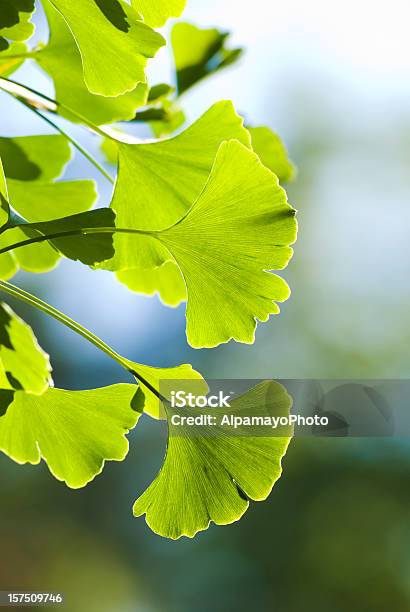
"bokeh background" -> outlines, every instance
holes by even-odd
[[[247,48],[241,63],[200,85],[183,99],[190,119],[194,119],[216,100],[230,97],[252,125],[266,124],[281,133],[299,170],[297,181],[289,187],[289,198],[299,211],[300,233],[293,260],[285,274],[293,291],[280,316],[259,327],[254,347],[231,343],[214,350],[193,351],[185,341],[184,308],[168,309],[156,299],[133,295],[108,273],[94,272],[66,260],[51,274],[35,276],[20,273],[15,282],[57,306],[101,336],[125,356],[160,367],[190,361],[207,376],[218,378],[407,378],[410,371],[410,246],[410,40],[408,33],[410,10],[407,0],[390,0],[388,5],[367,0],[270,2],[266,0],[188,0],[186,18],[201,26],[217,26],[232,31],[232,43]],[[0,457],[0,589],[58,590],[67,594],[66,610],[81,612],[221,612],[253,610],[279,612],[410,611],[410,446],[406,440],[296,439],[286,456],[284,474],[266,503],[253,504],[239,524],[211,528],[193,540],[166,541],[151,533],[142,519],[132,518],[131,504],[154,477],[162,462],[166,438],[162,426],[145,419],[130,436],[131,450],[124,464],[112,464],[85,490],[73,492],[51,478],[45,466],[22,467]],[[73,390],[128,380],[120,368],[75,335],[37,312],[12,304],[34,328],[43,347],[51,354],[56,384]],[[22,135],[48,132],[39,120],[2,94],[0,98],[0,135]],[[28,62],[13,78],[52,94],[51,84]],[[151,71],[153,82],[172,79],[169,52],[163,50]],[[78,156],[70,165],[67,177],[100,177]],[[78,126],[72,130],[83,143],[98,153],[98,141]],[[101,181],[101,203],[109,203],[110,193]]]

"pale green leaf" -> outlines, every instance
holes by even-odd
[[[116,385],[99,389],[83,391],[68,391],[50,388],[42,395],[38,396],[20,391],[14,393],[14,399],[0,419],[0,450],[18,463],[38,464],[43,458],[54,477],[64,482],[71,488],[81,488],[102,472],[105,461],[123,461],[128,451],[128,442],[125,436],[136,424],[141,413],[141,396],[135,385]]]
[[[116,225],[120,228],[133,228],[143,230],[162,230],[174,224],[185,214],[202,191],[207,180],[220,144],[225,140],[235,138],[250,147],[250,137],[248,132],[243,126],[243,120],[236,113],[231,102],[225,101],[214,104],[196,123],[174,138],[149,144],[133,144],[119,143],[119,173],[111,206],[116,214]],[[120,235],[114,237],[115,256],[105,267],[114,271],[127,269],[156,267],[170,259],[169,253],[154,238]]]
[[[31,329],[21,318],[17,316],[7,304],[0,303],[0,389],[7,389],[24,390],[36,394],[42,394],[51,382],[51,368],[48,355],[41,349]],[[0,401],[0,415],[4,409],[3,401]]]
[[[295,167],[289,159],[286,148],[279,136],[267,127],[248,128],[251,135],[253,149],[258,155],[264,165],[277,175],[280,182],[283,183],[291,181],[295,174]]]
[[[9,48],[8,40],[15,41],[24,41],[31,37],[34,32],[34,25],[29,22],[35,9],[35,0],[2,0],[0,10],[0,51]]]
[[[235,62],[242,55],[242,49],[226,49],[225,44],[229,34],[215,29],[201,29],[189,23],[180,22],[174,26],[171,37],[177,75],[178,90],[180,94],[188,89],[204,78]]]
[[[132,0],[132,4],[139,13],[143,16],[145,23],[153,27],[162,27],[170,17],[179,17],[182,13],[186,4],[186,0]]]
[[[165,44],[163,37],[139,20],[139,14],[123,0],[118,0],[114,3],[107,0],[45,0],[54,5],[64,18],[80,50],[85,83],[92,93],[110,97],[114,97],[134,90],[138,84],[146,82],[145,69],[147,58],[153,57],[161,46]]]
[[[136,502],[133,509],[135,516],[146,515],[146,522],[155,533],[168,538],[176,539],[182,536],[192,537],[197,533],[208,528],[211,522],[222,526],[239,520],[249,506],[249,500],[260,501],[266,499],[282,472],[281,461],[286,452],[292,433],[291,427],[284,427],[278,436],[272,434],[268,437],[253,435],[243,427],[233,433],[227,427],[219,425],[195,429],[176,427],[169,421],[169,431],[166,455],[161,471],[147,490]],[[291,399],[284,388],[276,382],[270,381],[260,384],[232,402],[230,409],[215,409],[208,412],[216,417],[220,424],[223,414],[238,416],[251,413],[257,416],[289,416]],[[185,408],[182,414],[198,416],[201,411]]]
[[[69,143],[63,135],[36,135],[10,138],[0,137],[0,156],[3,160],[4,173],[8,179],[17,179],[21,181],[39,181],[48,182],[60,177],[71,158],[72,154]],[[27,186],[23,186],[26,191]]]
[[[129,120],[134,118],[136,110],[147,102],[148,88],[145,84],[141,83],[128,93],[115,97],[109,98],[91,93],[86,86],[84,79],[80,52],[64,19],[52,5],[44,4],[50,30],[50,38],[48,44],[36,53],[35,58],[38,64],[53,79],[55,91],[55,97],[61,104],[98,125],[123,120]],[[63,107],[59,107],[57,112],[73,121],[79,120]],[[63,56],[65,61],[60,61]]]
[[[164,304],[172,307],[176,307],[187,299],[186,287],[180,271],[174,262],[168,261],[158,268],[125,270],[116,273],[118,280],[132,291],[152,296],[157,294]]]
[[[28,221],[33,223],[41,221],[45,221],[76,214],[89,209],[93,204],[97,196],[95,185],[92,181],[83,180],[52,183],[44,183],[40,181],[28,182],[10,179],[8,183],[11,201],[15,210]],[[10,278],[21,268],[30,272],[47,272],[54,268],[58,263],[60,256],[56,249],[46,242],[23,247],[0,255],[0,278],[6,279]],[[8,230],[0,235],[0,248],[4,248],[28,239],[39,234],[35,231],[18,227]],[[46,229],[54,229],[50,227]]]
[[[184,364],[171,368],[157,368],[137,363],[124,359],[124,363],[128,369],[136,378],[145,397],[144,411],[152,417],[156,419],[160,418],[162,419],[166,418],[163,400],[170,401],[170,396],[168,390],[170,381],[177,381],[178,389],[188,392],[202,393],[204,394],[208,391],[208,386],[200,373],[193,369],[191,364]],[[166,390],[164,390],[164,383],[168,383]]]
[[[187,215],[176,225],[160,233],[159,238],[172,254],[184,277],[187,288],[187,339],[194,348],[212,347],[233,339],[239,342],[253,343],[257,320],[268,321],[269,315],[280,312],[276,303],[289,298],[289,288],[282,278],[266,271],[284,269],[292,254],[291,244],[295,241],[297,227],[294,209],[288,204],[285,191],[279,186],[277,177],[262,165],[257,155],[235,140],[221,144],[206,187]]]

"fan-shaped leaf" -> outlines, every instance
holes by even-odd
[[[192,24],[179,22],[174,27],[172,31],[172,44],[177,75],[178,90],[180,94],[188,89],[204,78],[235,62],[242,55],[242,49],[238,48],[230,50],[224,46],[229,34],[215,29],[201,29]]]
[[[237,521],[249,507],[249,499],[257,501],[266,499],[281,474],[281,461],[286,452],[292,433],[290,426],[281,431],[281,437],[264,437],[252,436],[244,427],[236,429],[234,434],[225,426],[219,425],[201,428],[175,427],[169,419],[168,445],[163,467],[154,481],[134,505],[134,516],[146,515],[146,522],[153,531],[162,536],[174,539],[184,536],[193,537],[197,532],[207,529],[211,522],[224,525]],[[239,417],[243,411],[258,416],[288,416],[292,400],[283,387],[277,383],[270,381],[259,385],[231,403],[231,408],[223,412]],[[209,411],[220,424],[223,414],[221,409]],[[198,416],[198,411],[186,408],[186,416]]]
[[[92,93],[110,97],[114,97],[134,90],[138,84],[146,82],[145,69],[147,58],[153,57],[165,41],[161,36],[140,20],[138,13],[122,0],[46,0],[55,6],[65,19],[80,50],[85,83]]]
[[[174,138],[149,144],[135,145],[119,143],[119,174],[111,206],[116,214],[116,226],[122,228],[134,228],[142,230],[162,230],[177,222],[187,211],[201,192],[207,180],[219,146],[226,139],[235,138],[250,147],[250,135],[243,126],[243,120],[236,113],[231,102],[224,101],[214,105],[195,123],[185,131]],[[157,267],[169,259],[169,253],[153,238],[118,235],[114,238],[115,256],[107,265],[107,269],[114,270],[136,269]]]
[[[40,67],[53,79],[55,91],[55,97],[60,103],[83,116],[98,125],[116,121],[133,119],[137,108],[147,103],[148,87],[142,83],[138,84],[133,91],[117,97],[109,98],[91,93],[85,84],[80,52],[66,23],[63,18],[53,6],[45,4],[45,8],[50,30],[50,38],[48,44],[36,53],[35,58]],[[63,107],[59,107],[57,112],[73,121],[79,120]],[[60,61],[63,55],[64,61]]]
[[[60,135],[38,135],[34,136],[8,138],[0,137],[0,155],[3,160],[4,173],[8,179],[16,179],[20,181],[41,181],[45,182],[52,181],[61,176],[72,155],[69,143],[65,137]]]
[[[19,463],[39,464],[41,458],[45,460],[52,474],[72,488],[83,487],[101,473],[105,461],[122,461],[128,452],[128,442],[125,436],[137,423],[142,410],[141,395],[135,385],[115,385],[99,389],[83,391],[67,391],[59,389],[49,388],[44,394],[39,396],[19,391],[14,394],[14,399],[0,419],[0,450]]]
[[[261,164],[257,155],[235,140],[221,145],[206,187],[190,211],[179,223],[159,234],[160,241],[169,249],[182,272],[187,286],[187,339],[193,347],[212,347],[233,339],[240,342],[253,343],[257,320],[268,321],[269,315],[280,312],[276,302],[289,298],[289,288],[283,279],[266,271],[284,269],[292,254],[291,244],[296,240],[295,210],[288,204],[285,191],[279,186],[276,176]]]

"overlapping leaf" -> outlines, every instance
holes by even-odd
[[[0,51],[0,77],[8,77],[16,70],[21,66],[24,61],[24,55],[27,51],[27,48],[25,44],[21,42],[14,42],[9,45],[7,49],[3,51]]]
[[[146,269],[137,269],[120,271],[116,274],[119,281],[125,285],[132,291],[152,296],[158,294],[162,302],[167,305],[172,307],[176,307],[187,299],[186,287],[183,278],[177,265],[173,261],[168,261],[161,266],[156,268]]]
[[[35,53],[35,58],[40,67],[53,79],[55,91],[55,97],[63,106],[58,108],[58,112],[72,121],[78,120],[73,114],[66,110],[65,106],[98,125],[116,121],[132,119],[135,115],[136,109],[146,103],[149,88],[143,83],[139,83],[131,92],[119,96],[109,98],[91,93],[85,84],[80,51],[77,46],[68,26],[61,15],[52,5],[45,3],[45,9],[50,31],[49,43]],[[65,61],[60,61],[63,56]]]
[[[162,27],[170,17],[179,17],[182,13],[186,4],[186,0],[157,0],[154,2],[151,0],[132,0],[132,4],[139,13],[143,16],[145,23],[153,27]]]
[[[34,31],[34,25],[29,22],[35,9],[35,0],[2,0],[0,14],[0,52],[9,48],[9,41],[24,41],[31,37]]]
[[[8,193],[1,156],[0,152],[0,229],[5,225],[6,225],[9,219],[10,210],[9,208]]]
[[[250,147],[250,136],[230,102],[219,102],[209,109],[196,123],[179,135],[171,139],[150,144],[136,145],[119,143],[119,173],[113,199],[111,206],[116,214],[116,226],[122,228],[133,228],[143,230],[162,230],[177,222],[187,211],[202,191],[207,180],[219,146],[224,140],[235,138]],[[156,267],[170,259],[168,251],[153,238],[118,235],[114,240],[116,256],[105,266],[111,270],[144,269]]]
[[[25,219],[33,224],[41,221],[45,222],[86,211],[93,205],[97,196],[94,183],[86,180],[81,181],[51,182],[60,176],[71,156],[71,149],[63,136],[31,136],[33,137],[0,138],[0,154],[3,159],[9,194],[9,199],[14,209]],[[48,243],[40,243],[21,248],[0,255],[0,278],[7,279],[14,275],[20,267],[31,272],[46,272],[55,267],[61,257],[58,251]],[[31,228],[23,226],[8,230],[0,235],[0,248],[4,248],[36,236],[38,233],[32,224]],[[54,226],[44,227],[47,233],[52,233]],[[112,256],[112,247],[105,255]],[[82,244],[78,242],[72,244],[72,248]]]
[[[37,464],[44,459],[53,475],[59,480],[64,481],[71,488],[83,487],[102,471],[105,461],[123,461],[128,451],[128,442],[125,436],[136,424],[141,413],[141,406],[136,385],[115,385],[110,387],[85,391],[68,391],[50,388],[42,395],[38,396],[20,391],[15,392],[13,400],[0,420],[0,450],[19,463]]]
[[[204,78],[232,64],[238,60],[242,53],[242,48],[227,49],[225,45],[229,34],[215,29],[201,29],[192,24],[179,22],[173,28],[171,38],[177,75],[178,93],[183,93]]]
[[[24,390],[34,394],[42,394],[47,388],[51,381],[51,368],[48,356],[40,347],[31,329],[21,318],[16,315],[8,305],[0,302],[0,389]],[[0,415],[4,410],[3,395],[0,401]]]
[[[279,136],[267,127],[248,128],[251,135],[253,149],[259,156],[263,164],[273,172],[278,178],[281,183],[286,183],[294,178],[295,172],[295,167],[289,159],[287,150]]]
[[[161,35],[140,20],[140,16],[129,4],[122,0],[44,0],[50,3],[61,13],[69,27],[80,51],[85,83],[92,93],[110,97],[118,96],[134,90],[138,84],[146,82],[145,69],[147,59],[153,57],[165,42]]]
[[[294,209],[288,204],[285,191],[279,186],[277,177],[261,164],[257,155],[236,141],[228,141],[220,146],[210,177],[201,195],[186,216],[177,224],[159,234],[160,240],[172,254],[184,277],[188,293],[187,316],[187,339],[193,347],[213,347],[234,338],[237,342],[253,343],[257,320],[266,321],[270,315],[280,312],[276,303],[289,298],[289,289],[283,278],[265,271],[284,269],[292,254],[291,244],[295,241],[297,228]]]
[[[134,516],[146,515],[147,524],[154,532],[162,536],[174,539],[184,536],[193,537],[197,532],[207,529],[211,522],[224,525],[237,521],[249,507],[249,499],[257,501],[266,499],[281,474],[281,462],[290,441],[292,431],[290,427],[283,428],[278,436],[261,437],[243,427],[231,432],[227,426],[220,425],[198,428],[174,426],[169,420],[168,444],[164,464],[155,480],[136,502],[134,506]],[[291,405],[291,399],[284,388],[277,383],[271,381],[260,384],[232,402],[227,414],[234,416],[251,413],[256,416],[288,416]],[[184,416],[198,416],[199,412],[192,409],[184,409]],[[212,413],[221,423],[222,409],[214,409]]]

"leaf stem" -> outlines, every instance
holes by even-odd
[[[89,162],[113,185],[115,181],[113,178],[87,150],[76,140],[71,136],[62,128],[40,112],[40,111],[31,105],[23,99],[19,97],[15,97],[18,101],[52,127],[67,139]]]
[[[50,111],[55,112],[57,108],[61,108],[75,117],[82,123],[88,127],[94,132],[100,136],[110,138],[115,141],[113,137],[81,114],[62,103],[31,87],[5,77],[0,77],[0,87],[2,87],[12,95],[16,96],[20,95],[13,90],[13,88],[1,86],[3,81],[18,89],[22,92],[25,90],[28,99],[30,102],[30,97],[26,92],[33,94],[50,103],[56,108]]]
[[[151,235],[155,238],[155,233],[149,231],[133,229],[108,227],[100,227],[96,228],[86,228],[74,230],[70,230],[37,236],[26,240],[9,245],[0,249],[0,255],[19,248],[60,238],[79,236],[122,233],[125,234]],[[6,229],[12,229],[18,227],[22,229],[37,225],[28,223],[16,226],[12,226]],[[38,227],[33,227],[32,229],[39,231]]]
[[[139,366],[124,358],[115,351],[105,342],[86,328],[46,302],[22,289],[10,283],[0,280],[0,290],[17,299],[33,307],[50,316],[84,338],[116,362],[143,384],[155,395],[162,401],[167,401],[145,378],[138,373],[134,366]]]
[[[125,360],[108,345],[94,334],[78,323],[63,313],[35,296],[5,281],[0,281],[0,290],[20,300],[52,317],[86,339],[114,360],[122,366],[128,369],[125,365]]]

